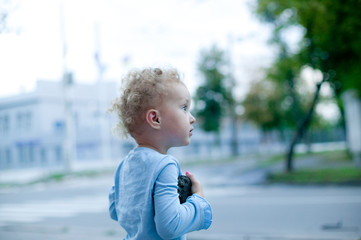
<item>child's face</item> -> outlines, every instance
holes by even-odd
[[[195,119],[189,111],[191,102],[190,94],[187,88],[183,84],[179,83],[174,83],[169,86],[169,94],[165,97],[160,109],[161,115],[161,125],[162,133],[165,138],[166,142],[168,148],[178,146],[182,146],[190,144],[190,138],[192,135],[193,123],[195,123]]]

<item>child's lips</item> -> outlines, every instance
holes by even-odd
[[[193,127],[189,132],[190,136],[192,136]]]

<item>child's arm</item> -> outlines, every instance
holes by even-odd
[[[208,202],[202,197],[203,193],[199,182],[195,184],[194,194],[188,198],[186,203],[180,204],[177,191],[177,177],[179,174],[178,166],[175,164],[168,164],[159,175],[156,181],[154,189],[154,200],[155,216],[154,218],[158,234],[163,238],[170,239],[179,237],[189,232],[208,228],[212,221],[212,215],[211,208]],[[191,176],[195,179],[193,175]]]
[[[110,216],[113,220],[118,221],[117,215],[115,207],[115,188],[113,185],[109,192],[109,212]]]

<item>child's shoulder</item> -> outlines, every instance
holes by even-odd
[[[162,154],[152,149],[144,147],[140,147],[133,150],[133,157],[139,159],[145,163],[151,165],[159,167],[157,168],[162,168],[170,164],[173,164],[180,168],[179,163],[179,162],[176,158],[171,155],[166,154]]]
[[[181,172],[180,166],[178,160],[174,157],[170,155],[166,154],[162,154],[154,150],[147,148],[143,147],[139,147],[132,150],[124,160],[122,161],[121,166],[122,171],[132,172],[133,176],[138,176],[138,178],[152,178],[154,181],[160,173],[165,169],[172,166],[172,171],[176,171],[179,175]]]

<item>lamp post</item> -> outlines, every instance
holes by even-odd
[[[62,4],[60,7],[60,27],[63,49],[63,68],[62,85],[63,101],[64,109],[65,127],[63,143],[63,149],[64,169],[66,173],[71,172],[75,153],[74,144],[75,135],[74,126],[72,106],[73,104],[71,93],[71,88],[73,84],[73,75],[68,71],[66,61],[67,52],[67,48],[65,36],[65,24],[64,11],[64,7]]]
[[[104,103],[105,102],[106,94],[107,89],[103,78],[106,67],[104,63],[101,60],[100,52],[101,52],[100,48],[101,44],[100,41],[99,24],[95,22],[94,27],[95,49],[95,55],[94,53],[95,60],[98,70],[98,74],[97,83],[98,87],[97,91],[98,97],[97,102],[98,100],[97,109],[97,114],[99,125],[100,149],[100,157],[104,160],[110,160],[111,155],[110,152],[110,130],[105,113],[107,108]]]
[[[254,38],[256,34],[251,32],[244,36],[238,37],[233,36],[232,34],[228,34],[227,42],[228,62],[228,74],[229,84],[232,89],[234,89],[236,85],[235,76],[234,58],[233,55],[235,43],[243,42],[246,40]],[[232,101],[230,105],[231,125],[231,142],[232,154],[235,156],[240,154],[239,150],[238,131],[239,124],[238,120],[238,116],[242,113],[240,113],[240,108],[237,108],[237,101],[232,91]]]
[[[235,156],[239,155],[238,140],[238,121],[236,111],[236,102],[233,95],[233,93],[231,90],[231,97],[229,107],[230,114],[231,120],[231,151],[233,156]],[[235,87],[234,70],[233,61],[232,56],[234,40],[232,35],[230,33],[228,36],[228,43],[227,41],[228,50],[227,48],[228,54],[228,77],[229,85],[233,91],[234,85]]]

